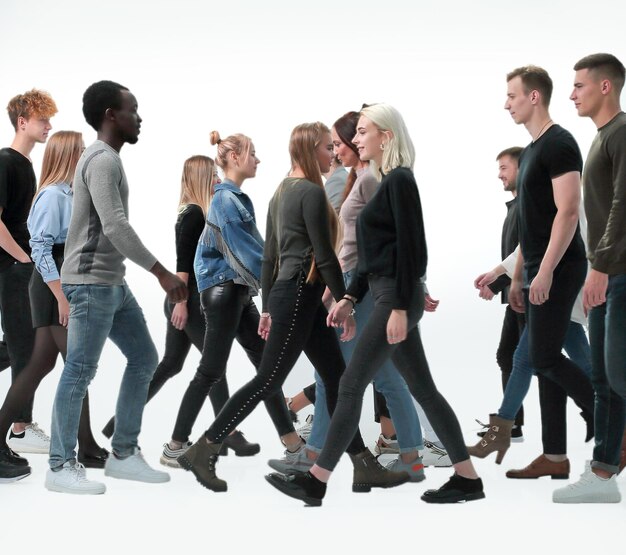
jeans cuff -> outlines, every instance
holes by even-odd
[[[599,461],[592,461],[591,464],[591,468],[595,468],[601,470],[612,473],[613,474],[618,474],[619,470],[619,466],[601,462]]]
[[[412,447],[399,447],[399,453],[402,454],[411,453],[417,451],[423,451],[425,447],[423,443],[422,443]]]

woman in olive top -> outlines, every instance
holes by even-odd
[[[426,244],[420,198],[412,169],[414,162],[414,148],[403,120],[398,111],[386,104],[377,104],[362,109],[354,140],[362,160],[369,160],[373,170],[383,177],[377,192],[360,213],[357,223],[358,274],[351,282],[345,297],[339,301],[328,316],[328,325],[341,326],[357,300],[362,298],[369,288],[375,303],[373,312],[361,334],[340,385],[337,407],[333,415],[325,445],[316,463],[309,472],[286,475],[272,474],[267,477],[270,483],[284,493],[313,505],[321,505],[326,489],[326,483],[357,428],[364,391],[380,366],[390,357],[406,381],[413,395],[423,408],[435,431],[445,444],[456,471],[450,480],[438,490],[429,490],[421,497],[426,502],[449,503],[484,498],[482,483],[471,463],[456,416],[433,382],[423,349],[417,325],[424,310],[424,290],[419,278],[426,273],[427,257]]]
[[[215,465],[222,442],[233,429],[251,413],[261,400],[276,394],[303,351],[325,382],[329,413],[334,411],[340,377],[345,367],[335,332],[326,326],[327,312],[322,303],[322,294],[326,283],[337,301],[346,293],[341,269],[334,251],[338,226],[334,211],[327,200],[322,183],[321,172],[328,171],[333,153],[333,146],[329,129],[319,122],[299,125],[292,132],[289,147],[292,165],[289,176],[280,184],[269,205],[262,271],[262,291],[263,309],[258,331],[266,343],[258,375],[232,396],[209,429],[179,460],[181,466],[192,471],[202,485],[215,491],[226,491],[226,482],[216,476]],[[408,474],[384,471],[366,448],[355,426],[348,448],[355,466],[354,491],[369,491],[372,486],[389,487],[409,480]],[[354,321],[347,315],[342,339],[350,339],[354,332]],[[296,442],[285,446],[292,451],[304,448],[296,436]]]

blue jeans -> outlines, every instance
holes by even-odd
[[[53,469],[75,459],[75,449],[82,402],[89,384],[95,375],[101,353],[107,338],[111,339],[127,359],[117,402],[115,431],[112,440],[113,452],[122,457],[132,454],[136,447],[149,385],[158,362],[158,354],[150,336],[142,311],[126,284],[118,286],[100,285],[63,285],[63,290],[70,304],[70,317],[68,329],[67,357],[57,390],[53,407],[51,444],[49,464]]]
[[[615,473],[619,470],[620,451],[626,416],[626,275],[616,275],[609,277],[606,303],[591,310],[589,314],[589,328],[593,368],[592,381],[595,393],[595,443],[592,466]]]
[[[505,391],[501,406],[497,415],[508,420],[514,420],[530,387],[531,380],[535,372],[530,363],[528,344],[528,331],[526,327],[521,336],[513,358],[513,369]],[[583,326],[570,320],[563,347],[570,359],[576,363],[587,376],[591,377],[591,353],[588,341]]]
[[[404,453],[424,449],[420,422],[408,387],[404,379],[397,370],[390,359],[387,359],[375,375],[373,382],[375,389],[385,396],[396,431],[400,452]],[[316,387],[315,416],[310,436],[307,442],[307,449],[316,452],[320,452],[324,444],[330,422],[329,414],[326,408],[325,390],[322,381],[316,371],[315,375]],[[346,365],[350,360],[359,336],[374,309],[374,301],[369,291],[357,306],[355,317],[357,328],[357,336],[348,342],[340,342],[340,346]],[[352,278],[353,270],[343,274],[346,287]]]

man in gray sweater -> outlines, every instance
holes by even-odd
[[[85,150],[78,164],[73,182],[74,207],[65,247],[65,258],[61,275],[63,290],[71,305],[66,362],[57,390],[53,409],[50,466],[45,483],[46,489],[64,493],[95,494],[104,493],[106,485],[86,479],[84,467],[76,461],[75,449],[82,401],[95,372],[106,339],[110,338],[128,359],[117,402],[115,431],[112,441],[112,453],[106,462],[105,475],[125,479],[156,483],[169,481],[169,475],[151,468],[142,457],[137,441],[149,385],[158,361],[157,351],[151,339],[142,311],[124,280],[124,259],[128,258],[155,275],[173,303],[183,300],[187,297],[186,286],[178,277],[167,271],[145,247],[128,221],[128,185],[119,153],[124,143],[137,143],[141,120],[137,112],[137,101],[127,88],[109,81],[101,81],[90,86],[83,95],[83,112],[87,121],[97,132],[97,141]]]

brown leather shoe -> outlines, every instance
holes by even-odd
[[[549,476],[553,479],[569,479],[570,463],[568,459],[562,462],[553,462],[546,458],[544,454],[543,453],[523,469],[512,470],[508,470],[505,477],[515,479],[535,479],[544,476]]]

